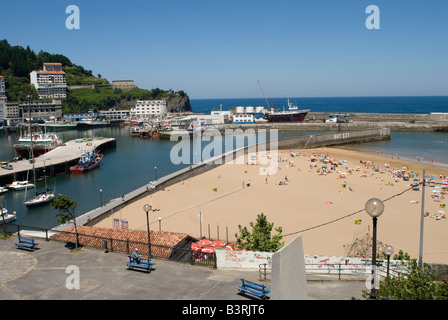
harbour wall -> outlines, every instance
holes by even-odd
[[[301,149],[325,147],[348,144],[353,144],[392,139],[391,138],[389,128],[382,128],[378,129],[374,129],[361,131],[352,131],[332,133],[316,135],[304,136],[293,138],[284,139],[278,141],[278,149],[284,149],[299,148]]]
[[[235,159],[242,154],[246,154],[251,151],[251,147],[243,147],[217,156],[200,163],[191,165],[185,168],[160,178],[156,181],[151,181],[147,184],[119,198],[113,199],[108,203],[100,207],[88,212],[77,218],[77,223],[80,225],[92,226],[111,215],[122,207],[127,205],[174,184],[187,180],[213,169],[225,163],[225,159]],[[300,149],[321,147],[338,145],[350,143],[359,143],[386,139],[390,139],[390,132],[387,128],[354,132],[334,133],[285,139],[277,141],[278,149],[282,150],[295,148]],[[271,149],[271,144],[266,142],[266,149]],[[71,225],[69,225],[59,227],[60,231]],[[149,223],[157,223],[156,219]],[[263,146],[259,145],[256,147],[260,148]]]

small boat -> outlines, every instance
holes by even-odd
[[[26,180],[24,181],[15,181],[8,185],[7,187],[8,189],[17,191],[24,190],[28,188],[34,188],[34,184],[30,183],[30,182]]]
[[[37,193],[35,197],[29,200],[24,203],[28,208],[32,208],[44,205],[49,203],[52,198],[54,198],[54,193],[49,190],[46,191],[38,194]]]
[[[0,187],[0,194],[1,194],[5,193],[9,191],[9,189],[5,187]]]
[[[4,208],[3,207],[2,212],[0,215],[0,225],[3,225],[5,222],[6,224],[16,220],[16,215],[14,214],[10,214],[6,213],[8,212],[6,208]]]
[[[94,151],[90,152],[85,151],[81,153],[81,155],[78,164],[69,168],[70,172],[73,173],[82,173],[93,170],[99,166],[101,161],[103,158],[103,154]]]

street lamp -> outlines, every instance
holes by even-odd
[[[390,256],[394,253],[394,249],[391,245],[387,245],[383,250],[383,251],[387,256],[387,279],[389,278],[390,262]]]
[[[155,177],[155,181],[157,181],[157,167],[154,167]]]
[[[383,213],[384,209],[384,204],[381,200],[376,198],[372,198],[366,202],[365,207],[366,212],[372,217],[373,221],[373,235],[372,258],[372,286],[370,296],[372,299],[376,299],[376,263],[377,229],[377,220],[379,216]]]
[[[99,189],[100,195],[100,200],[101,208],[103,206],[102,193],[103,190],[101,189]]]
[[[151,249],[150,238],[149,221],[149,211],[151,210],[151,206],[149,204],[145,204],[143,207],[143,208],[146,213],[147,224],[148,242],[148,258],[151,258]]]

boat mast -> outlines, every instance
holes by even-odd
[[[28,105],[29,124],[30,142],[30,154],[32,163],[33,173],[33,180],[35,191],[36,197],[37,195],[37,190],[35,174],[35,166],[34,162],[35,162],[34,158],[33,145],[33,137],[31,133],[31,106],[30,99],[31,101],[31,96],[27,96],[29,104]]]

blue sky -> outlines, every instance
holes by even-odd
[[[139,87],[184,90],[193,98],[241,98],[262,97],[257,81],[261,82],[266,94],[271,97],[391,96],[400,95],[448,95],[448,0],[317,0],[271,1],[259,0],[219,1],[173,0],[87,1],[43,0],[7,1],[1,0],[2,16],[0,20],[0,39],[6,39],[12,45],[30,46],[36,52],[42,50],[66,55],[72,62],[103,76],[109,80],[133,79]],[[80,30],[69,30],[65,27],[66,7],[73,4],[80,8]],[[368,30],[364,24],[368,16],[365,12],[368,5],[376,5],[380,10],[380,30]]]

